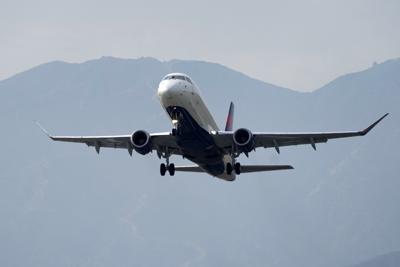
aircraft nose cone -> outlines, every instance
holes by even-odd
[[[177,94],[178,94],[180,90],[180,86],[179,82],[173,80],[169,80],[171,81],[168,81],[160,83],[158,90],[158,96],[161,98],[169,98],[173,97]]]

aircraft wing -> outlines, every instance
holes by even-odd
[[[276,149],[278,153],[280,152],[279,148],[282,146],[290,146],[295,145],[310,144],[315,150],[316,148],[315,143],[324,143],[331,139],[343,138],[357,136],[364,136],[382,120],[389,114],[387,113],[375,122],[368,127],[364,129],[359,131],[337,132],[320,132],[298,133],[277,133],[257,132],[253,133],[255,145],[255,147],[253,148],[262,147],[266,148],[271,147]],[[233,136],[233,132],[221,132],[213,136],[218,146],[229,151],[234,147]]]
[[[132,135],[121,135],[99,136],[58,136],[50,135],[42,126],[38,124],[44,133],[51,139],[55,141],[83,143],[89,146],[95,147],[97,154],[102,147],[127,149],[132,156],[133,147],[130,139]],[[160,153],[165,151],[166,147],[168,147],[168,152],[172,154],[179,154],[179,150],[174,137],[168,132],[163,133],[150,133],[152,150],[155,150]]]

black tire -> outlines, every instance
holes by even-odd
[[[227,163],[226,166],[226,173],[229,175],[233,174],[232,173],[233,168],[231,163]]]
[[[174,128],[172,130],[172,136],[176,136],[177,134],[177,130],[178,129]]]
[[[161,176],[165,176],[167,169],[165,164],[163,162],[160,166],[160,172]]]
[[[174,176],[175,172],[175,166],[172,162],[171,165],[170,163],[168,169],[170,176]]]
[[[236,174],[239,175],[240,175],[241,171],[241,167],[240,163],[235,163],[234,167],[235,171]]]

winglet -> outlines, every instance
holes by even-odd
[[[234,105],[232,101],[230,104],[230,106],[229,111],[226,122],[225,131],[232,131],[233,129],[234,110]]]
[[[35,123],[37,124],[37,125],[45,135],[46,135],[51,139],[53,139],[53,136],[50,135],[49,132],[36,121]]]
[[[390,114],[388,113],[387,113],[384,115],[379,119],[368,127],[358,133],[361,133],[359,134],[363,136],[365,135],[372,129],[381,121],[387,116]]]

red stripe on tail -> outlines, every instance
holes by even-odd
[[[234,105],[232,101],[230,104],[230,106],[229,111],[226,122],[225,131],[232,131],[233,129],[234,112]]]

